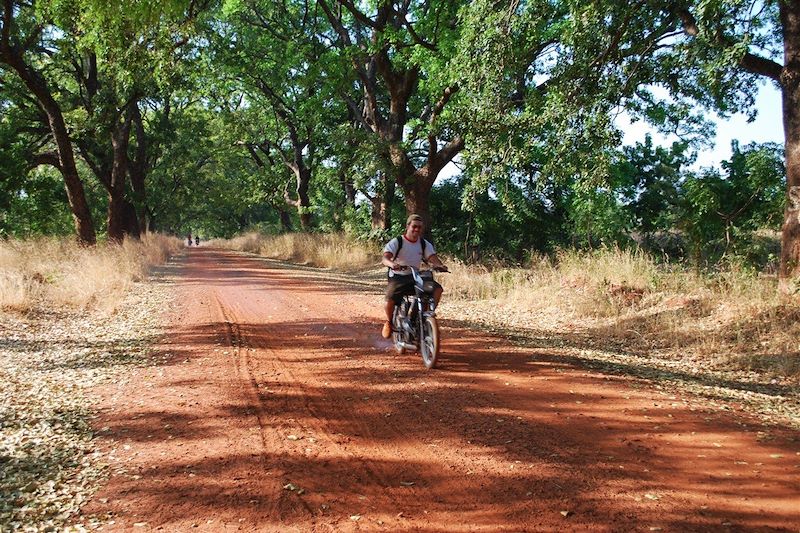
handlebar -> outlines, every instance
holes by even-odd
[[[415,271],[419,272],[419,270],[413,267],[405,265],[398,265],[398,267],[394,268],[393,271],[399,272],[411,270],[412,274]],[[445,266],[441,267],[435,266],[430,269],[440,273],[450,273],[449,269]]]

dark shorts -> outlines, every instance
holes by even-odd
[[[392,300],[398,305],[403,296],[414,294],[414,281],[412,275],[395,275],[389,279],[386,291],[386,300]],[[441,285],[432,280],[426,280],[426,282],[432,286],[430,292],[433,293],[436,289],[440,289]]]

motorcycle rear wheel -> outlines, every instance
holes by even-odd
[[[426,369],[431,369],[435,367],[437,361],[439,350],[439,331],[437,322],[435,317],[425,317],[422,326],[422,337],[420,340],[420,352]]]

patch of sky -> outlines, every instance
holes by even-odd
[[[756,114],[753,120],[749,120],[746,112],[735,113],[726,119],[712,112],[706,116],[715,126],[715,134],[710,136],[706,147],[699,150],[693,168],[697,169],[712,167],[719,168],[722,160],[729,160],[732,154],[731,145],[732,141],[738,141],[741,147],[751,143],[759,143],[774,142],[782,145],[784,141],[781,94],[773,83],[763,83],[759,88],[755,101]],[[628,115],[622,114],[617,118],[617,124],[623,133],[623,144],[630,145],[643,141],[649,133],[655,145],[668,146],[679,140],[677,136],[661,134],[653,127],[642,121],[632,123]]]

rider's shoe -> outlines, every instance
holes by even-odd
[[[392,328],[390,322],[384,322],[382,329],[382,337],[386,339],[390,337],[392,332]]]

